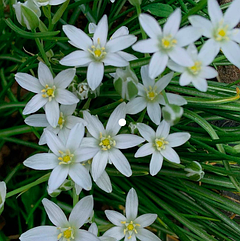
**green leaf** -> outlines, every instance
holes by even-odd
[[[173,9],[170,5],[166,4],[158,3],[152,3],[154,4],[150,4],[142,8],[146,11],[147,11],[153,15],[160,17],[165,17],[165,18],[169,16],[173,11]]]
[[[37,15],[29,8],[23,5],[21,5],[21,9],[22,13],[26,20],[25,25],[26,23],[27,28],[32,30],[37,28],[39,25],[39,19]]]
[[[64,3],[57,11],[54,16],[52,20],[52,24],[56,24],[62,16],[68,6],[68,5],[70,1],[71,0],[69,0],[65,2]]]
[[[131,81],[127,83],[127,92],[129,100],[135,97],[138,93],[138,89],[136,85],[133,81]]]

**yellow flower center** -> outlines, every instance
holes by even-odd
[[[134,225],[130,223],[127,227],[128,230],[131,231],[134,229]]]
[[[105,55],[107,54],[105,50],[105,47],[102,47],[100,43],[100,39],[98,37],[97,41],[97,45],[92,45],[90,50],[89,48],[88,50],[93,56],[95,60],[100,60],[104,59]]]
[[[58,158],[59,162],[60,160],[59,165],[64,164],[69,164],[71,163],[74,156],[74,154],[71,154],[69,150],[68,150],[65,152],[64,152],[60,150],[59,151],[59,152],[61,156],[59,157]]]
[[[159,93],[156,92],[157,87],[155,86],[154,88],[151,86],[150,85],[148,89],[145,89],[147,94],[148,99],[152,101],[156,98],[156,95],[157,97]]]
[[[59,128],[62,129],[64,125],[65,121],[64,116],[62,112],[60,112],[60,116],[58,122]]]
[[[228,25],[224,24],[223,19],[221,22],[220,20],[219,27],[216,29],[215,30],[214,36],[216,41],[227,41],[229,40],[228,31]]]
[[[102,54],[102,51],[100,49],[96,49],[94,52],[95,56],[98,57]]]
[[[198,61],[196,61],[193,66],[192,66],[187,69],[189,70],[191,74],[196,75],[198,75],[201,70],[202,64],[202,62]]]
[[[173,36],[169,35],[167,37],[166,35],[163,39],[162,37],[161,43],[161,47],[166,50],[170,49],[176,45],[177,44],[177,40],[171,37]]]
[[[155,145],[154,145],[157,149],[157,150],[161,151],[159,150],[163,150],[167,147],[164,146],[169,143],[163,139],[165,138],[161,137],[163,138],[156,138],[155,141]]]
[[[136,227],[140,227],[140,224],[136,224],[132,221],[129,222],[123,221],[120,222],[125,225],[126,228],[123,230],[124,232],[125,237],[127,235],[128,235],[128,239],[131,239],[133,233],[137,234],[138,233]]]
[[[111,147],[115,146],[116,144],[115,140],[109,135],[104,137],[103,138],[102,133],[100,133],[100,141],[99,145],[101,148],[101,149],[105,151],[111,149]]]
[[[70,241],[75,239],[74,236],[74,230],[70,227],[66,228],[57,228],[61,230],[61,232],[57,237],[58,241],[60,238],[63,238],[63,241]]]
[[[44,98],[48,98],[50,102],[55,96],[55,91],[56,87],[55,86],[49,87],[50,86],[46,84],[44,89],[41,90],[42,94],[43,92],[42,97]]]
[[[69,230],[67,230],[63,232],[64,238],[70,239],[69,238],[71,237],[72,231],[68,229]]]
[[[226,31],[224,29],[220,29],[218,32],[219,35],[223,37],[226,36]]]

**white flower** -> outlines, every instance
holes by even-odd
[[[154,53],[150,60],[149,67],[149,76],[153,79],[163,72],[167,64],[169,57],[173,60],[180,65],[185,66],[189,66],[194,64],[190,57],[188,55],[183,47],[188,45],[198,39],[201,35],[201,31],[197,28],[191,26],[185,27],[179,30],[181,19],[181,13],[180,9],[176,9],[169,17],[162,30],[157,21],[151,16],[147,14],[140,14],[139,19],[141,25],[144,30],[150,38],[146,40],[142,40],[133,45],[132,48],[136,51],[143,53]]]
[[[51,126],[55,127],[57,126],[60,114],[59,108],[59,104],[70,105],[77,103],[80,100],[73,94],[65,89],[71,82],[75,75],[76,69],[69,69],[61,71],[54,79],[48,67],[40,61],[38,68],[38,79],[28,74],[24,73],[18,73],[15,75],[15,79],[21,87],[37,94],[28,102],[23,111],[24,115],[30,114],[35,112],[44,106],[45,107],[46,117]]]
[[[85,223],[86,223],[93,210],[93,196],[86,196],[79,201],[72,210],[68,220],[62,210],[53,202],[45,198],[42,201],[43,204],[48,216],[51,221],[55,226],[40,226],[29,230],[21,235],[19,239],[22,241],[42,241],[46,240],[72,241],[101,241],[95,235],[85,230],[79,228]]]
[[[138,136],[130,134],[121,134],[117,135],[121,127],[118,123],[119,119],[125,119],[126,112],[125,108],[127,104],[122,103],[115,109],[109,118],[105,129],[102,123],[96,117],[91,115],[86,111],[83,112],[84,119],[88,122],[87,128],[92,137],[87,137],[82,140],[81,148],[87,152],[91,152],[94,153],[92,164],[92,176],[95,181],[101,176],[106,167],[107,163],[113,164],[122,174],[129,177],[132,173],[130,165],[127,159],[119,149],[125,149],[133,147],[143,142],[145,140]]]
[[[211,21],[200,16],[190,16],[189,19],[190,23],[194,26],[202,29],[202,34],[210,39],[204,44],[205,50],[204,55],[208,62],[212,61],[219,52],[220,48],[228,60],[239,68],[240,68],[240,46],[236,43],[240,43],[240,30],[233,28],[239,23],[240,19],[239,11],[240,7],[240,0],[234,0],[230,5],[226,11],[224,16],[217,1],[215,0],[208,0],[208,11]]]
[[[81,30],[71,25],[64,25],[63,30],[70,40],[69,43],[82,50],[77,50],[66,56],[60,61],[60,64],[68,66],[88,66],[87,75],[87,80],[89,85],[92,90],[95,90],[100,84],[103,78],[104,72],[104,65],[110,65],[118,67],[123,67],[129,64],[126,60],[119,55],[119,51],[120,51],[132,45],[136,41],[136,37],[132,35],[128,35],[120,36],[111,40],[107,41],[108,27],[107,17],[105,14],[99,22],[95,31],[92,39],[85,33]]]
[[[86,168],[80,163],[89,159],[92,158],[93,154],[89,152],[87,153],[83,152],[79,147],[83,137],[84,133],[84,127],[80,122],[72,128],[66,141],[66,143],[63,143],[60,138],[53,133],[45,129],[47,144],[52,152],[53,153],[42,153],[32,156],[25,160],[23,164],[28,167],[38,170],[48,170],[53,169],[48,181],[49,189],[50,193],[59,187],[65,180],[68,175],[70,176],[73,181],[85,189],[90,191],[92,183],[90,175]]]
[[[206,45],[204,45],[201,49],[199,53],[198,53],[197,49],[194,44],[192,44],[188,46],[187,51],[194,63],[195,64],[187,67],[185,67],[181,66],[171,60],[168,61],[168,67],[173,70],[177,72],[183,73],[180,77],[179,82],[182,87],[191,83],[191,81],[195,88],[196,88],[201,91],[207,91],[207,87],[208,87],[206,79],[217,77],[218,73],[214,68],[208,66],[212,61],[209,62],[210,59],[206,57]]]
[[[169,83],[173,76],[173,72],[170,73],[164,76],[155,83],[155,80],[149,77],[148,72],[148,66],[142,66],[141,69],[141,76],[143,83],[143,85],[139,83],[138,85],[138,93],[139,97],[137,97],[129,101],[127,105],[127,114],[136,114],[140,112],[147,107],[147,112],[151,120],[157,125],[160,123],[161,117],[161,109],[159,104],[165,105],[165,101],[161,93]],[[179,95],[174,94],[170,93],[166,93],[167,97],[170,103],[178,105],[183,105],[187,103],[185,99]]]
[[[85,127],[87,124],[87,122],[81,118],[72,115],[76,108],[76,104],[72,104],[74,105],[61,105],[60,108],[60,113],[57,126],[56,127],[52,127],[49,123],[46,117],[46,114],[35,114],[28,117],[24,120],[26,124],[31,126],[38,127],[45,127],[50,131],[58,135],[62,140],[66,140],[70,131],[77,123],[82,123]],[[46,140],[46,136],[44,131],[39,141],[39,145],[47,144]]]
[[[105,232],[103,236],[108,236],[116,238],[118,241],[125,237],[124,241],[136,241],[136,237],[137,238],[143,241],[161,241],[158,237],[151,232],[144,228],[152,224],[158,216],[155,214],[144,214],[138,217],[137,218],[138,210],[138,198],[135,190],[132,188],[127,194],[125,211],[126,209],[126,217],[119,212],[110,210],[106,210],[105,213],[107,217],[116,227],[114,227]]]
[[[97,236],[98,234],[98,228],[96,224],[97,223],[92,223],[89,228],[88,231],[92,233]],[[102,236],[98,238],[102,241],[116,241],[116,239],[112,237],[104,236]]]
[[[39,6],[54,5],[52,6],[57,5],[58,5],[63,3],[67,1],[68,0],[34,0],[35,3]]]
[[[164,157],[171,162],[180,163],[180,159],[178,155],[173,148],[179,146],[183,144],[190,138],[190,134],[186,132],[181,132],[177,133],[169,134],[170,126],[164,119],[157,128],[156,133],[152,128],[147,125],[142,123],[137,123],[137,127],[140,133],[149,143],[145,144],[139,148],[134,157],[141,157],[153,154],[152,155],[150,163],[150,174],[155,175],[159,172],[162,166],[163,161],[163,157]]]
[[[6,193],[7,187],[6,189],[6,184],[3,180],[1,183],[0,181],[0,214],[3,210],[3,209],[6,197]]]

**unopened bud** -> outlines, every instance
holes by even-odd
[[[168,104],[162,108],[163,117],[165,121],[167,121],[170,125],[174,125],[178,123],[181,118],[183,114],[183,108],[177,105],[172,104]]]
[[[200,181],[203,177],[205,173],[204,172],[202,169],[202,167],[198,162],[194,161],[193,162],[187,165],[184,169],[184,171],[189,172],[185,175],[188,177],[192,180],[196,181]]]

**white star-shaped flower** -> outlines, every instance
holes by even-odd
[[[211,62],[208,60],[213,60],[218,53],[220,48],[228,60],[239,68],[240,68],[240,46],[236,43],[240,43],[240,29],[233,29],[239,23],[240,19],[239,11],[240,7],[240,0],[234,0],[230,5],[224,14],[224,16],[217,1],[215,0],[208,0],[208,11],[211,21],[200,16],[190,16],[189,20],[192,25],[196,27],[201,28],[203,36],[204,36],[210,39],[204,44],[205,50],[205,57],[207,60],[207,62]]]
[[[46,240],[73,241],[100,241],[100,239],[90,232],[79,228],[85,224],[93,211],[93,196],[86,196],[79,201],[72,210],[68,220],[62,210],[53,202],[45,198],[42,201],[43,204],[48,216],[51,221],[55,226],[40,226],[29,230],[21,235],[19,239],[22,241],[42,241]]]
[[[82,187],[86,190],[90,190],[92,185],[91,178],[87,169],[80,163],[89,159],[93,157],[93,154],[90,152],[86,153],[81,150],[80,146],[84,133],[84,126],[80,123],[74,126],[69,133],[68,137],[65,143],[55,134],[45,129],[47,144],[52,152],[53,153],[44,153],[36,154],[26,159],[23,164],[28,167],[32,168],[36,170],[48,170],[53,169],[48,181],[49,189],[50,194],[56,189],[64,182],[68,175],[70,176],[73,181]]]
[[[137,127],[140,133],[149,143],[145,144],[139,148],[134,157],[140,157],[147,156],[153,154],[150,163],[150,174],[155,175],[159,172],[162,166],[163,160],[163,156],[171,162],[180,163],[180,159],[178,155],[173,148],[179,146],[183,144],[190,138],[190,134],[186,132],[181,132],[177,133],[169,134],[170,126],[164,119],[160,124],[155,132],[152,128],[147,125],[142,123],[137,123]]]
[[[106,167],[107,163],[113,164],[122,174],[129,177],[132,173],[130,165],[127,159],[119,149],[125,149],[133,147],[141,143],[145,140],[138,136],[130,134],[121,134],[117,135],[121,127],[118,123],[120,119],[125,119],[126,111],[126,104],[122,103],[114,110],[109,119],[105,128],[98,118],[89,114],[86,110],[83,113],[84,118],[88,123],[87,128],[92,137],[87,137],[83,139],[81,146],[82,150],[88,152],[95,153],[93,158],[92,165],[92,176],[95,181],[101,176]]]
[[[40,61],[38,68],[38,79],[28,74],[24,73],[18,73],[15,75],[15,79],[21,87],[37,94],[28,102],[23,111],[24,115],[30,114],[35,112],[44,106],[45,107],[46,117],[51,126],[56,127],[58,123],[60,114],[59,104],[70,105],[74,104],[79,102],[79,100],[74,94],[69,91],[65,89],[72,81],[75,75],[76,69],[69,69],[61,71],[54,79],[48,67]]]
[[[206,57],[206,51],[205,49],[206,45],[204,45],[201,49],[199,53],[198,53],[197,49],[194,44],[192,44],[188,46],[187,51],[194,63],[195,64],[187,67],[185,67],[181,66],[171,60],[168,61],[168,67],[174,71],[182,73],[179,80],[180,85],[183,86],[187,85],[191,83],[195,86],[194,87],[201,91],[207,91],[207,87],[208,87],[206,79],[213,78],[215,78],[218,74],[218,73],[214,68],[207,66],[213,61]]]
[[[179,30],[181,19],[181,9],[176,9],[169,17],[162,30],[158,23],[156,19],[151,16],[147,14],[140,14],[139,19],[141,25],[144,30],[150,38],[146,40],[141,40],[132,46],[133,50],[143,53],[154,53],[151,58],[149,65],[149,76],[153,79],[163,72],[167,65],[169,57],[174,61],[180,65],[185,66],[189,66],[194,64],[190,57],[188,55],[183,47],[188,45],[198,39],[201,35],[201,31],[197,28],[190,26],[185,27]]]
[[[110,210],[106,210],[105,213],[108,219],[116,226],[112,228],[105,232],[103,236],[108,236],[116,238],[118,241],[125,237],[124,241],[136,241],[136,238],[143,241],[149,240],[154,241],[160,241],[160,239],[154,234],[145,228],[153,223],[158,216],[155,214],[144,214],[138,217],[137,218],[138,210],[138,197],[136,191],[132,188],[127,194],[125,210],[126,210],[126,217],[119,212]]]
[[[127,114],[136,114],[140,112],[147,107],[147,112],[151,120],[157,125],[159,125],[161,120],[161,109],[159,104],[165,105],[165,101],[161,93],[169,83],[173,76],[173,72],[170,73],[164,76],[155,83],[155,80],[149,77],[148,70],[149,66],[142,66],[141,69],[141,77],[144,85],[138,83],[137,88],[138,86],[138,97],[135,98],[129,101],[126,106],[127,110]],[[167,97],[170,103],[175,104],[180,106],[187,103],[185,99],[179,95],[170,93],[166,93]]]
[[[100,84],[103,78],[104,72],[104,66],[110,65],[118,67],[123,67],[128,65],[129,63],[117,53],[120,51],[132,45],[136,41],[136,37],[133,35],[124,35],[113,38],[107,41],[108,29],[108,22],[107,17],[108,16],[104,15],[98,24],[96,28],[92,39],[85,33],[81,30],[71,25],[64,25],[63,30],[70,40],[69,43],[78,48],[81,49],[73,52],[63,58],[60,62],[60,64],[68,66],[88,66],[87,75],[87,80],[89,85],[92,90],[95,90]]]

